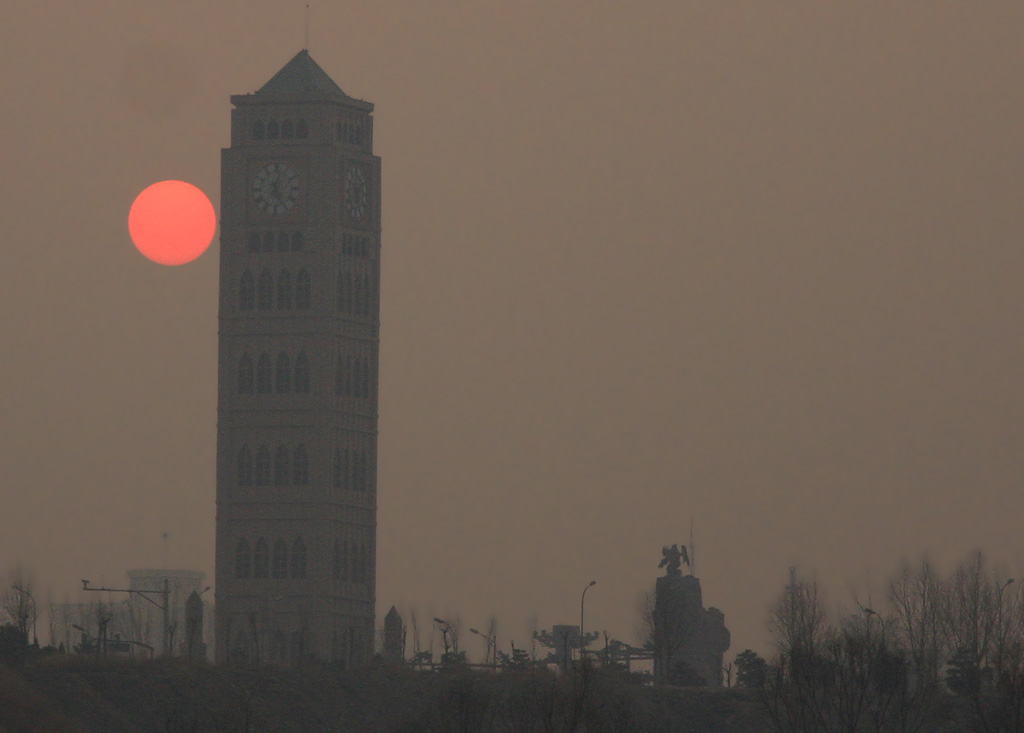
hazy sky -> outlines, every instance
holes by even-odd
[[[876,594],[901,561],[927,552],[945,568],[979,545],[1012,576],[1023,574],[1024,258],[1024,4],[1020,0],[576,2],[312,2],[310,53],[348,94],[376,103],[375,146],[384,166],[377,605],[484,626],[497,613],[501,645],[525,646],[532,624],[578,623],[580,592],[592,578],[585,625],[633,641],[637,595],[654,584],[662,545],[686,541],[692,515],[705,603],[722,609],[734,640],[727,659],[749,646],[767,653],[766,614],[793,563],[816,574],[835,604]],[[0,210],[6,263],[0,297],[0,564],[25,563],[56,601],[78,598],[79,578],[122,584],[127,568],[168,566],[213,571],[218,250],[180,269],[154,265],[133,250],[125,223],[133,196],[153,181],[181,177],[203,188],[219,207],[220,149],[229,144],[229,95],[255,91],[305,45],[302,0],[48,1],[4,2],[0,17]]]

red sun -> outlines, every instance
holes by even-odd
[[[198,188],[186,182],[174,180],[167,180],[150,185],[137,196],[131,207],[128,219],[129,232],[132,240],[138,250],[149,259],[162,265],[180,265],[193,261],[205,252],[212,241],[216,227],[216,215],[212,204],[207,196]]]

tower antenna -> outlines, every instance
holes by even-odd
[[[304,48],[308,53],[309,49],[309,39],[310,17],[310,4],[306,2],[305,9],[305,43]]]
[[[691,515],[690,522],[690,573],[692,577],[695,573],[695,555],[694,532],[694,525],[693,518]]]

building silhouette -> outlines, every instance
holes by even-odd
[[[373,652],[375,587],[376,467],[380,254],[380,159],[373,155],[372,104],[347,96],[303,49],[255,93],[231,96],[231,146],[222,151],[222,173],[218,380],[216,579],[216,658],[292,664],[309,655],[351,666],[365,662]]]

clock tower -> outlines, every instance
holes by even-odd
[[[216,658],[290,664],[310,656],[354,666],[368,661],[373,652],[375,611],[376,461],[380,255],[380,159],[373,154],[372,104],[347,96],[303,49],[256,93],[232,96],[231,147],[222,151],[222,176],[218,378],[216,573]]]

